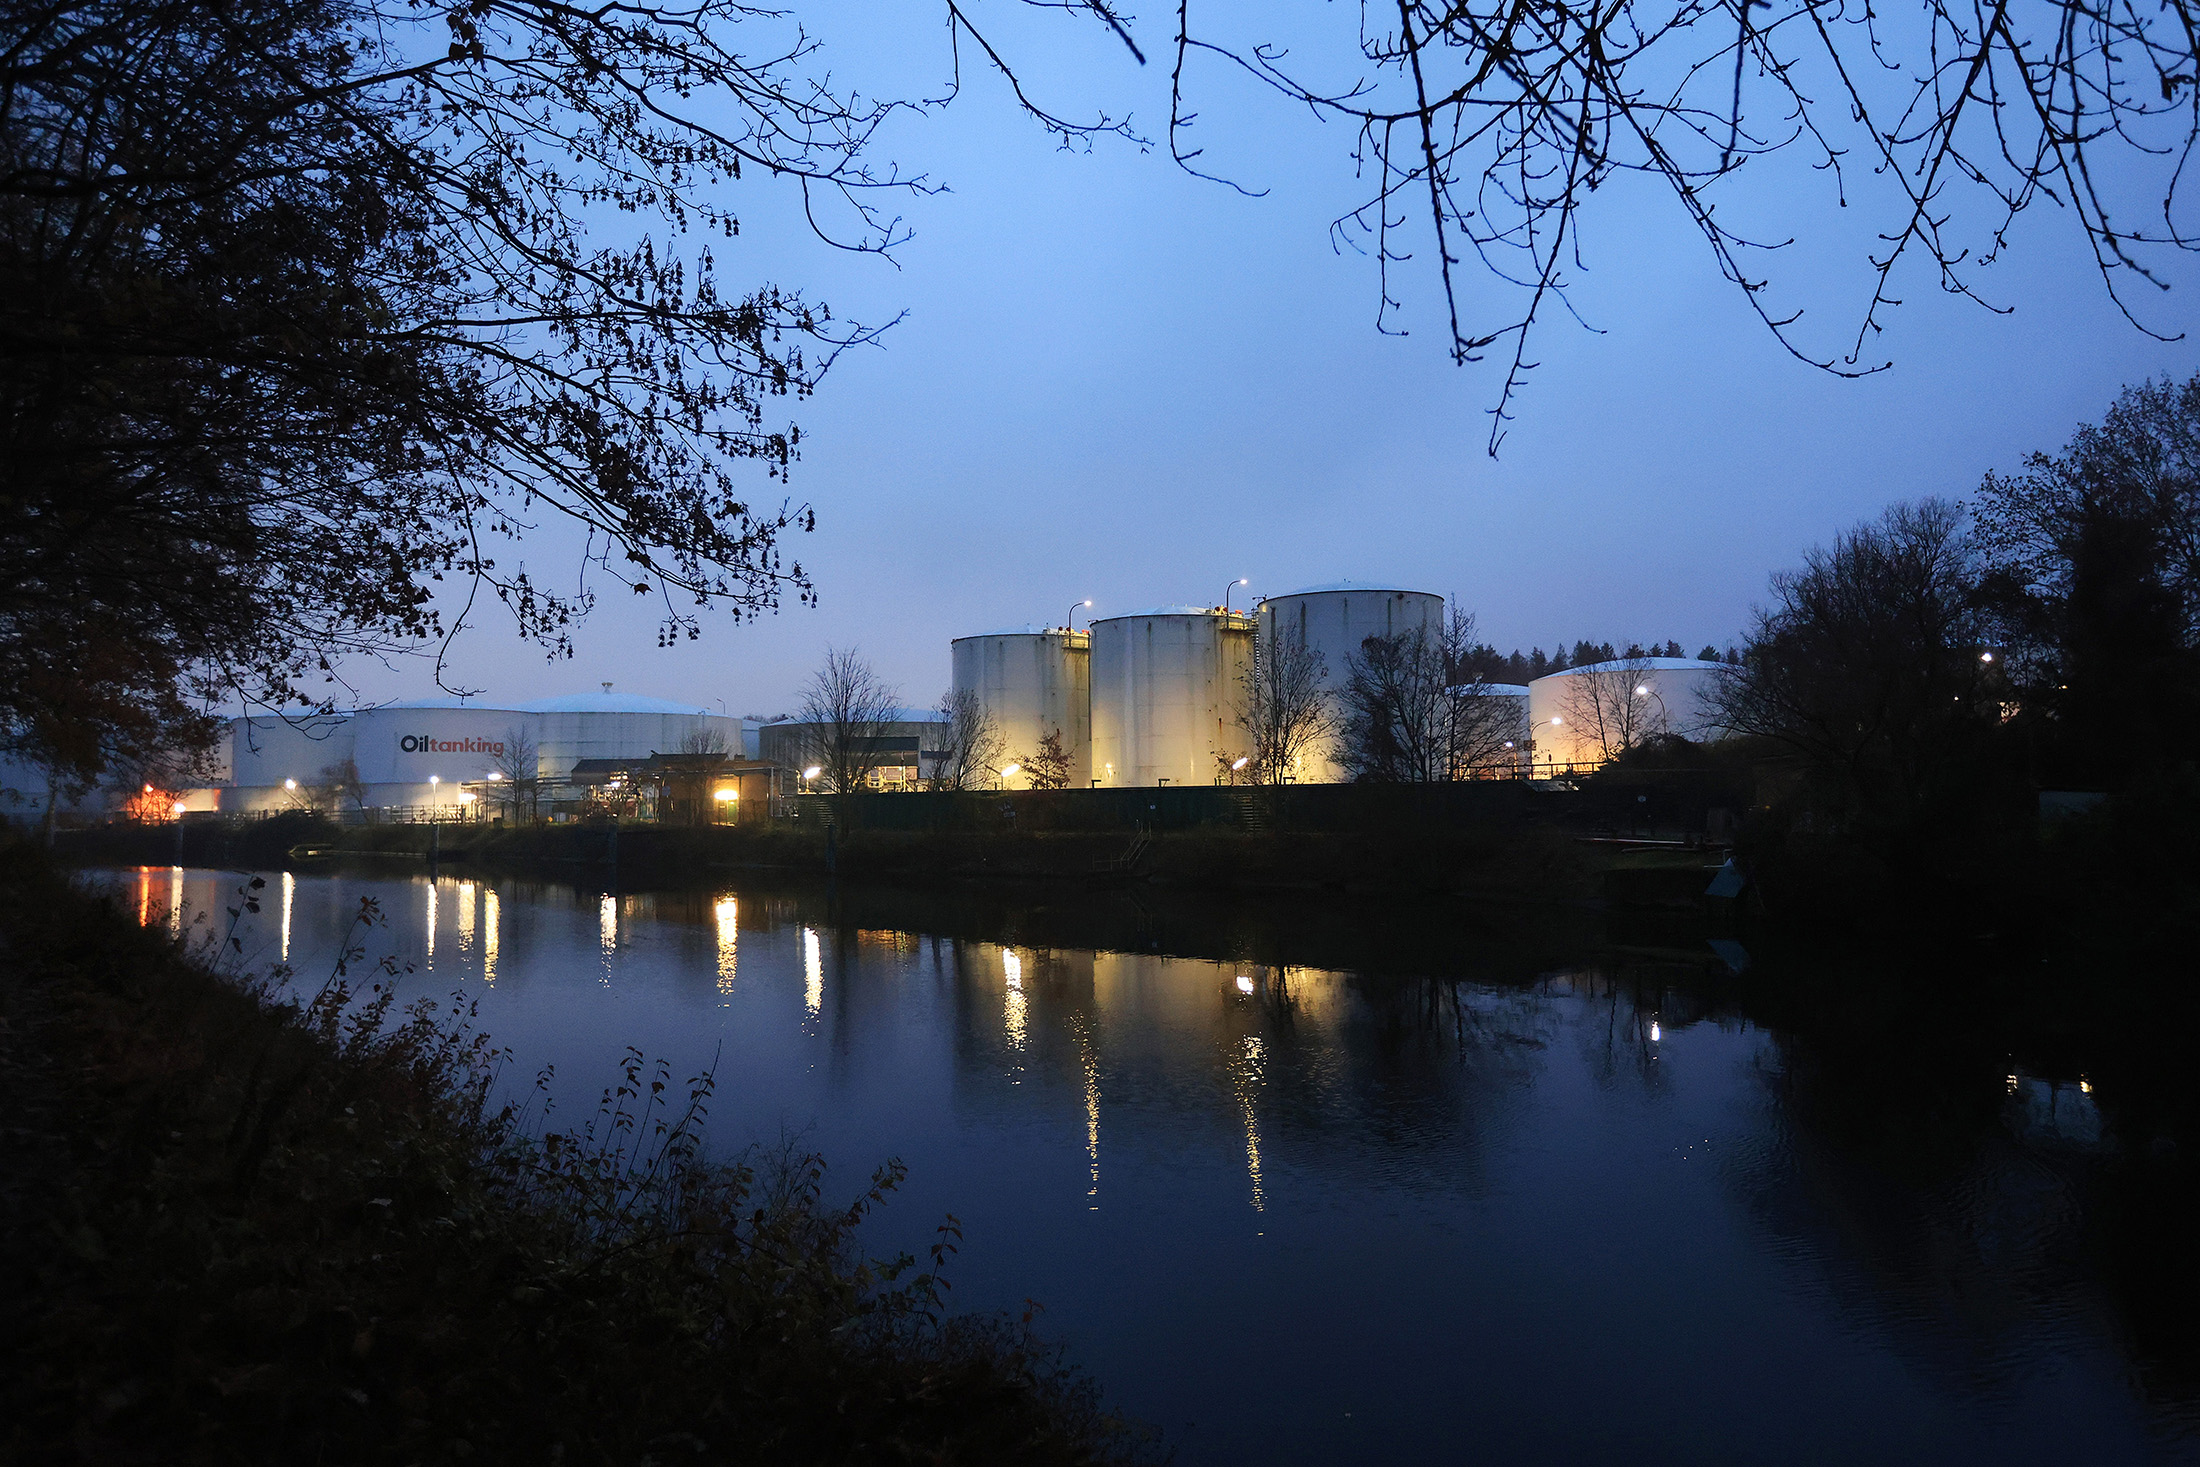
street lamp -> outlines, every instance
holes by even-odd
[[[1094,605],[1093,601],[1089,598],[1074,604],[1070,609],[1069,616],[1065,624],[1068,630],[1075,631],[1074,622],[1077,611],[1081,609],[1088,609]]]
[[[299,787],[295,778],[286,778],[284,782],[284,786],[287,791],[294,791]]]
[[[1551,719],[1535,721],[1528,728],[1529,757],[1531,772],[1534,760],[1534,730],[1546,723],[1563,728],[1565,721],[1563,717],[1554,715]],[[1546,762],[1555,764],[1555,760]]]
[[[1230,598],[1236,587],[1249,584],[1249,578],[1239,578],[1229,584],[1226,590],[1223,609],[1226,616],[1230,611]]]

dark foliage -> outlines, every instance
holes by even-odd
[[[2033,454],[2020,475],[1987,477],[1977,511],[1990,568],[1984,591],[2045,780],[2108,789],[2193,758],[2200,732],[2200,375],[2181,383],[2149,383],[2127,389],[2098,424],[2081,427],[2060,455]]]
[[[396,1007],[405,974],[359,962],[319,987],[228,983],[36,867],[18,847],[0,850],[5,1012],[14,1022],[6,1080],[39,1085],[8,1100],[52,1128],[36,1178],[21,1167],[30,1132],[10,1132],[6,1200],[43,1219],[8,1250],[6,1298],[29,1304],[7,1333],[0,1452],[11,1460],[394,1463],[467,1460],[599,1462],[1082,1462],[1132,1459],[1144,1451],[1019,1323],[947,1316],[939,1265],[954,1249],[950,1218],[929,1263],[864,1257],[857,1230],[901,1176],[889,1165],[845,1205],[828,1200],[821,1165],[800,1155],[715,1166],[699,1151],[708,1077],[682,1084],[633,1053],[589,1124],[537,1133],[486,1100],[495,1052],[431,1003]]]

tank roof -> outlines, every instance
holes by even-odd
[[[631,713],[677,715],[712,715],[714,710],[640,695],[617,693],[580,693],[531,701],[517,706],[522,711],[541,713]]]
[[[1545,675],[1551,677],[1567,676],[1579,673],[1615,669],[1630,666],[1643,670],[1723,669],[1727,664],[1690,658],[1644,657],[1592,664],[1566,669]]]
[[[952,639],[954,641],[971,640],[988,637],[1060,634],[1063,629],[1059,627],[1045,627],[1034,624],[1026,624],[973,633]]]
[[[1517,696],[1524,697],[1529,694],[1529,688],[1525,685],[1495,683],[1481,684],[1478,692],[1488,696]],[[1475,685],[1469,684],[1454,690],[1464,692],[1477,690]]]
[[[390,710],[446,710],[508,712],[531,711],[531,706],[488,699],[477,699],[443,696],[430,698],[394,701],[359,710],[363,712]]]
[[[1284,599],[1291,596],[1344,592],[1374,592],[1431,595],[1442,599],[1439,594],[1383,582],[1368,582],[1345,579],[1308,586],[1261,599],[1268,600]]]
[[[1190,616],[1217,616],[1221,614],[1220,608],[1188,605],[1168,605],[1101,618],[1094,618],[1094,622],[1159,617]],[[1233,611],[1233,615],[1250,615],[1250,611]]]

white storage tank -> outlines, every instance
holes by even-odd
[[[607,686],[604,691],[527,702],[520,707],[534,716],[533,736],[538,744],[538,767],[543,778],[563,778],[581,759],[640,759],[654,753],[677,754],[690,736],[715,741],[732,757],[742,757],[746,743],[741,719],[696,706],[655,698],[614,692]]]
[[[1262,600],[1258,613],[1263,637],[1287,637],[1321,654],[1325,686],[1335,693],[1349,677],[1347,663],[1369,637],[1388,637],[1416,629],[1433,639],[1442,634],[1446,604],[1440,595],[1371,583],[1337,581]],[[1336,782],[1345,778],[1345,771],[1325,752],[1298,778],[1311,782]]]
[[[1090,632],[1032,626],[954,639],[952,646],[952,686],[957,693],[973,692],[988,712],[1003,741],[1002,763],[1027,760],[1050,732],[1058,732],[1069,761],[1069,787],[1086,788],[1093,779]],[[1010,788],[1029,788],[1027,773],[1022,771],[1003,782]]]
[[[523,708],[451,699],[432,699],[394,703],[364,710],[352,715],[353,751],[367,807],[459,806],[463,782],[486,780],[515,738],[533,737],[534,718]]]
[[[1540,678],[1529,684],[1528,720],[1535,769],[1556,771],[1599,765],[1652,734],[1671,734],[1701,742],[1719,736],[1713,693],[1726,665],[1686,658],[1639,657],[1572,668]]]
[[[1249,738],[1236,721],[1244,674],[1251,661],[1255,622],[1250,614],[1226,614],[1218,609],[1179,606],[1094,621],[1091,634],[1092,778],[1102,786],[1207,785],[1218,783],[1218,767],[1249,753]]]
[[[325,782],[324,772],[355,758],[356,729],[350,714],[298,716],[294,718],[260,716],[232,719],[227,765],[219,783],[228,787],[217,801],[219,809],[234,813],[293,808],[299,804],[298,792],[287,787],[289,781],[307,789]]]

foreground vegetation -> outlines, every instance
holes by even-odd
[[[70,886],[22,845],[0,846],[0,1092],[13,1124],[0,1144],[0,1210],[10,1242],[0,1305],[15,1322],[1,1367],[0,1454],[9,1460],[293,1462],[1099,1462],[1143,1459],[1152,1443],[1099,1412],[1096,1393],[1017,1321],[948,1315],[940,1272],[956,1237],[950,1218],[927,1262],[865,1259],[858,1232],[901,1175],[892,1164],[840,1205],[814,1156],[708,1163],[698,1144],[711,1081],[681,1082],[630,1052],[623,1078],[587,1125],[556,1132],[489,1098],[498,1053],[457,1014],[399,998],[401,973],[353,957],[326,981],[238,980]]]

